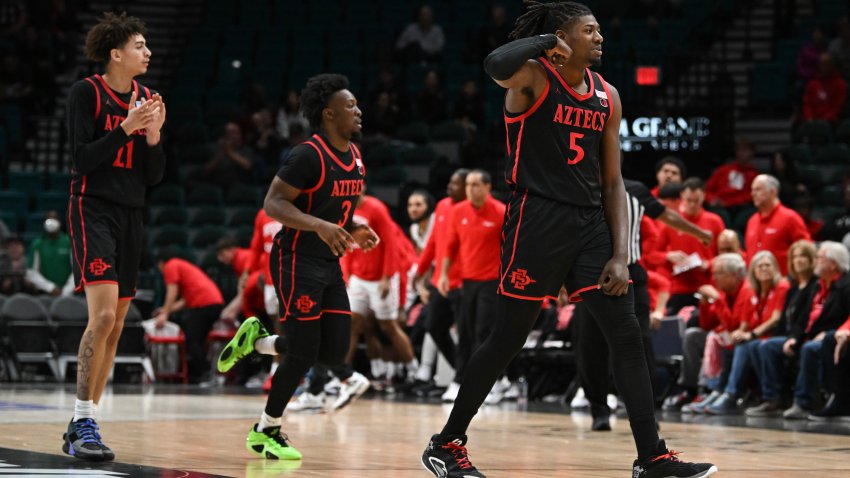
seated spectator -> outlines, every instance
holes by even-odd
[[[483,100],[479,92],[477,82],[471,79],[466,81],[460,94],[454,105],[453,117],[458,120],[465,126],[467,130],[474,132],[483,127],[484,123],[484,109]]]
[[[0,294],[9,295],[20,293],[36,294],[42,292],[56,296],[61,293],[61,284],[57,285],[49,281],[36,271],[27,267],[27,261],[24,243],[18,236],[10,236],[3,242],[3,254],[0,254]]]
[[[835,241],[842,241],[847,234],[850,233],[850,179],[845,179],[843,186],[843,198],[845,211],[837,214],[830,218],[825,222],[824,227],[821,232],[821,239]]]
[[[754,360],[760,384],[762,401],[759,405],[746,409],[746,415],[752,417],[767,417],[780,415],[783,410],[780,399],[780,388],[783,381],[783,360],[772,362],[765,362],[765,351],[769,349],[781,349],[795,323],[808,321],[809,304],[817,279],[814,275],[815,259],[817,252],[815,245],[809,240],[800,240],[791,245],[788,255],[788,267],[791,284],[786,296],[779,321],[774,332],[774,336],[761,341],[757,351],[758,355]]]
[[[743,394],[744,381],[748,371],[759,371],[759,358],[758,351],[761,341],[770,336],[780,321],[784,303],[790,286],[787,280],[782,277],[776,258],[768,251],[761,251],[755,255],[749,267],[748,280],[757,301],[749,318],[744,318],[737,330],[731,332],[731,339],[735,345],[730,374],[723,394],[704,410],[709,414],[720,415],[741,413],[737,403]]]
[[[800,239],[811,239],[810,235],[803,220],[797,213],[781,204],[778,198],[779,190],[779,184],[775,177],[768,175],[759,175],[752,183],[752,200],[757,210],[748,220],[745,235],[745,245],[747,252],[751,257],[756,253],[763,250],[768,250],[772,252],[779,262],[783,274],[787,274],[787,252],[791,244]]]
[[[771,159],[770,168],[770,174],[776,178],[780,184],[780,201],[785,204],[792,204],[794,198],[798,195],[807,193],[806,186],[799,180],[794,162],[785,157],[781,152],[775,152]]]
[[[706,384],[711,393],[700,401],[691,403],[681,408],[683,413],[702,413],[711,405],[720,398],[728,380],[731,369],[733,354],[732,332],[740,328],[742,321],[750,320],[753,314],[755,295],[747,280],[747,268],[742,258],[736,254],[724,254],[716,257],[713,262],[713,278],[716,285],[706,284],[700,287],[699,326],[686,330],[684,352],[690,367],[696,368],[696,361],[703,363],[702,372],[708,379]],[[711,354],[717,358],[703,360],[704,354]],[[695,346],[702,342],[704,346],[701,351]],[[712,369],[706,368],[705,363],[712,364]],[[688,385],[693,386],[693,374]]]
[[[656,163],[655,169],[657,182],[656,187],[651,190],[652,194],[658,198],[660,189],[667,183],[680,183],[684,180],[687,170],[683,161],[673,156],[666,156]]]
[[[740,239],[738,233],[735,231],[730,229],[726,229],[717,236],[717,254],[734,253],[741,255],[744,260],[746,261],[748,257],[746,252],[741,249]]]
[[[833,57],[840,72],[844,78],[850,80],[850,19],[846,16],[838,20],[837,27],[838,36],[831,41],[828,46],[828,51]]]
[[[292,132],[290,130],[293,125],[297,124],[301,126],[303,130],[309,129],[309,124],[307,120],[300,111],[300,96],[297,91],[291,90],[285,95],[285,100],[278,110],[275,127],[280,137],[285,140],[289,140],[291,145],[298,144],[291,141]]]
[[[401,122],[401,109],[399,105],[393,101],[390,93],[381,91],[378,95],[374,103],[368,106],[365,115],[370,120],[364,123],[363,130],[364,135],[393,136]]]
[[[835,124],[842,117],[847,97],[848,84],[846,80],[838,73],[832,56],[828,53],[823,53],[819,60],[819,74],[806,84],[803,100],[803,120],[807,121],[814,120],[825,120]]]
[[[71,266],[71,241],[69,235],[61,231],[62,223],[57,211],[48,211],[43,225],[45,234],[34,241],[30,248],[30,265],[32,269],[40,273],[46,279],[60,288],[64,288],[69,284],[68,293],[73,290],[73,282]]]
[[[255,154],[261,158],[265,166],[270,169],[277,169],[278,167],[280,153],[283,147],[284,142],[273,126],[271,114],[268,109],[263,109],[254,113],[251,118],[253,127],[251,138],[249,142]]]
[[[796,64],[796,71],[798,80],[802,86],[805,86],[808,82],[816,77],[818,73],[818,65],[821,54],[827,52],[827,41],[822,25],[817,25],[813,27],[810,37],[810,41],[802,47],[797,57]],[[802,89],[797,90],[799,93]]]
[[[509,41],[509,35],[513,28],[507,17],[505,6],[497,4],[490,7],[488,23],[479,29],[476,36],[476,45],[477,59],[479,63],[483,62],[487,55],[491,52]]]
[[[203,172],[203,179],[226,190],[236,184],[252,184],[258,164],[255,156],[244,143],[242,129],[236,122],[230,122],[225,125],[224,135],[218,140],[218,150],[214,153],[213,157],[205,166]]]
[[[438,61],[445,43],[445,37],[441,26],[436,24],[432,8],[427,5],[422,5],[419,10],[416,22],[409,24],[401,33],[396,43],[396,50],[403,62]]]
[[[154,312],[157,328],[161,328],[175,312],[185,310],[181,317],[174,321],[178,323],[185,334],[190,383],[200,383],[208,381],[210,377],[211,367],[206,355],[206,339],[214,324],[220,317],[224,301],[220,291],[214,282],[197,266],[177,257],[173,251],[165,250],[159,253],[158,264],[166,286],[166,294],[163,306]]]
[[[426,122],[432,125],[439,123],[447,118],[447,96],[443,87],[441,78],[439,74],[436,70],[431,70],[426,73],[424,80],[424,87],[417,97],[416,102],[416,111],[418,119]]]
[[[821,233],[824,226],[824,221],[820,219],[817,219],[812,216],[813,210],[813,201],[811,197],[807,195],[799,196],[794,199],[794,210],[802,219],[812,240],[817,241],[821,239]]]
[[[754,154],[754,148],[748,139],[740,139],[736,146],[734,160],[715,169],[708,180],[706,186],[706,202],[713,207],[725,207],[733,217],[738,210],[750,203],[751,199],[750,188],[754,179],[758,174],[758,170],[751,164]]]
[[[850,357],[846,353],[847,346],[850,338],[850,317],[842,326],[834,333],[828,333],[824,339],[824,343],[821,358],[824,364],[824,386],[831,395],[825,406],[820,410],[811,414],[809,418],[816,421],[825,421],[840,417],[850,417]]]

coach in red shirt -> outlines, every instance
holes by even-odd
[[[221,315],[224,300],[221,293],[215,283],[197,266],[177,257],[174,251],[166,250],[159,253],[158,264],[166,285],[166,295],[164,304],[156,313],[156,324],[159,328],[168,320],[171,313],[185,309],[183,316],[176,321],[185,333],[190,382],[199,383],[209,378],[210,365],[206,357],[205,347],[207,335]]]
[[[751,190],[753,203],[758,210],[750,218],[747,224],[745,236],[745,246],[749,257],[753,257],[758,251],[767,250],[773,253],[779,264],[783,275],[787,275],[787,254],[790,247],[795,241],[802,239],[811,240],[809,233],[803,220],[797,213],[781,204],[778,198],[779,188],[779,181],[773,176],[763,174],[756,177],[753,181]]]
[[[450,288],[449,269],[454,262],[460,262],[462,281],[462,311],[458,326],[458,344],[456,356],[456,371],[455,382],[461,383],[467,361],[488,336],[497,313],[497,289],[499,281],[499,260],[502,228],[505,210],[505,205],[491,196],[491,177],[485,170],[473,170],[466,176],[466,191],[467,199],[454,206],[448,226],[448,250],[441,267],[438,289],[443,296],[447,295]]]

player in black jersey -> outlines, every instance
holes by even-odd
[[[226,371],[240,359],[254,351],[264,354],[283,354],[284,358],[274,374],[267,403],[259,422],[251,428],[247,441],[248,450],[268,459],[301,459],[301,454],[289,444],[287,436],[281,433],[281,417],[286,406],[305,373],[317,362],[330,366],[341,365],[348,351],[351,329],[351,310],[338,258],[356,246],[368,251],[377,245],[378,237],[368,226],[353,223],[354,208],[364,186],[365,170],[359,150],[350,138],[361,130],[361,111],[344,75],[322,74],[310,79],[301,95],[302,110],[317,134],[295,147],[273,180],[265,200],[264,208],[269,217],[283,224],[270,253],[270,267],[280,306],[284,336],[269,336],[258,320],[252,318],[243,323],[232,341],[225,346],[219,361],[219,370]]]
[[[508,162],[505,177],[512,189],[503,230],[500,287],[500,314],[490,336],[470,360],[454,408],[442,432],[433,436],[422,457],[422,464],[436,476],[451,478],[484,477],[470,462],[466,448],[466,429],[499,375],[521,349],[537,317],[544,297],[556,297],[563,284],[573,300],[583,300],[609,344],[617,387],[626,404],[638,457],[633,464],[633,478],[702,477],[716,473],[714,465],[682,463],[657,435],[651,386],[627,268],[628,253],[626,195],[620,170],[619,126],[622,112],[618,92],[588,67],[601,64],[603,39],[597,20],[586,6],[572,2],[544,3],[526,0],[528,11],[517,20],[512,42],[495,49],[484,62],[485,71],[506,90],[505,105]]]
[[[72,176],[68,217],[73,249],[72,264],[77,290],[85,290],[89,315],[87,327],[81,340],[78,357],[77,394],[74,416],[64,437],[63,451],[78,458],[90,460],[113,460],[115,455],[101,440],[95,414],[115,357],[116,349],[130,301],[134,297],[136,280],[142,249],[142,221],[146,187],[159,183],[164,172],[165,158],[160,139],[160,131],[166,116],[165,104],[160,96],[133,79],[147,71],[152,52],[146,47],[144,23],[136,17],[106,13],[88,33],[84,50],[90,60],[105,63],[105,73],[86,78],[75,83],[70,90],[67,109],[68,129],[72,159]]]

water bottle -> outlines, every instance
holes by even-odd
[[[520,408],[525,408],[528,404],[528,384],[524,376],[523,376],[518,379],[518,384],[519,392],[517,400],[517,403]]]

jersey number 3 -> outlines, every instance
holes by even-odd
[[[339,227],[343,227],[347,222],[352,206],[352,201],[347,200],[342,203],[343,217],[338,224]]]
[[[585,155],[584,149],[576,143],[577,140],[583,138],[585,134],[574,132],[570,132],[570,149],[576,153],[574,158],[567,161],[569,165],[574,165],[582,161]]]
[[[131,141],[126,145],[118,150],[116,157],[113,163],[113,167],[132,169],[133,155],[133,147],[134,143]]]

